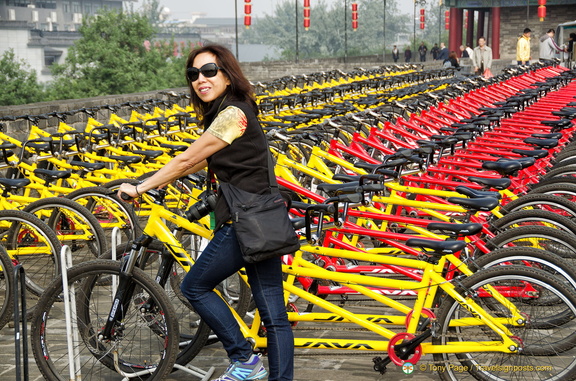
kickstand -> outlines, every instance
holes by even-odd
[[[211,377],[215,370],[215,368],[214,367],[210,367],[207,371],[205,371],[199,368],[189,365],[183,366],[178,364],[174,364],[174,368],[185,372],[193,375],[201,379],[201,381],[208,381]]]

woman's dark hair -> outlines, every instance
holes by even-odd
[[[554,29],[550,29],[545,33],[555,33],[555,30]]]
[[[223,46],[215,44],[210,44],[191,51],[186,62],[186,69],[192,67],[195,58],[202,53],[212,53],[216,58],[216,64],[224,73],[230,81],[230,85],[227,88],[226,93],[230,99],[245,102],[251,105],[256,115],[258,115],[258,108],[255,99],[254,90],[252,85],[246,78],[243,73],[239,63],[230,50]],[[203,102],[197,95],[194,90],[191,82],[188,81],[191,98],[191,103],[199,119],[202,120],[205,114],[210,109],[210,103]]]
[[[570,33],[569,37],[573,39],[576,39],[576,33]]]
[[[455,51],[451,51],[448,58],[451,59],[455,59],[455,60],[457,59],[457,55]]]

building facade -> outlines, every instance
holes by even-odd
[[[0,55],[9,49],[13,49],[17,58],[25,60],[36,72],[40,82],[45,82],[51,79],[50,66],[54,63],[62,63],[66,57],[68,49],[80,36],[77,31],[84,17],[97,14],[104,9],[122,9],[125,2],[133,2],[137,0],[107,0],[49,0],[45,1],[35,0],[0,0]]]
[[[532,29],[531,47],[532,59],[538,59],[539,48],[538,43],[540,37],[549,29],[556,29],[557,25],[569,21],[576,20],[576,0],[546,0],[546,18],[541,22],[538,16],[538,0],[445,0],[444,6],[449,7],[450,17],[448,46],[451,51],[459,51],[459,46],[466,43],[476,47],[478,37],[483,36],[487,38],[487,43],[492,49],[494,58],[515,60],[517,40],[521,35],[525,27]],[[566,41],[557,41],[560,46]]]

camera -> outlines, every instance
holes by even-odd
[[[207,215],[215,209],[218,197],[216,192],[212,190],[208,190],[203,192],[199,196],[200,200],[192,205],[185,213],[186,217],[192,222],[199,220]]]

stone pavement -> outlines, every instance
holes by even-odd
[[[381,375],[372,369],[372,359],[375,355],[364,352],[352,353],[352,354],[335,351],[322,351],[306,349],[297,349],[295,360],[295,381],[367,381],[388,380],[401,381],[405,380],[424,381],[438,380],[439,376],[430,370],[431,358],[423,357],[423,363],[416,365],[415,371],[409,375],[403,373],[400,367],[390,365],[386,374]],[[15,380],[14,329],[10,327],[4,327],[0,332],[0,380]],[[219,342],[205,347],[193,361],[191,365],[207,371],[211,366],[215,366],[214,378],[220,375],[226,368],[228,364],[224,351]],[[193,381],[201,379],[182,371],[174,371],[167,380],[172,381]],[[30,381],[42,380],[40,373],[34,362],[34,359],[30,348],[29,360]],[[319,331],[319,335],[323,335],[324,331]]]

